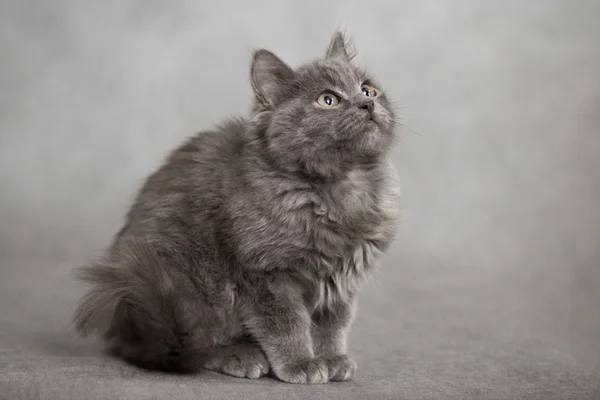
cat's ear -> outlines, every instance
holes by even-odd
[[[251,82],[255,95],[257,101],[262,108],[269,109],[275,108],[279,103],[285,99],[291,89],[295,74],[291,68],[274,54],[268,50],[262,49],[254,52],[252,60],[251,71]]]
[[[342,32],[338,31],[334,33],[327,49],[326,56],[328,58],[341,58],[347,61],[349,61],[354,57],[354,53],[351,49],[352,46],[350,40],[347,39]]]

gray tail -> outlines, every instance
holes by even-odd
[[[146,244],[130,243],[116,251],[107,259],[90,266],[79,269],[77,278],[93,286],[91,291],[82,298],[75,313],[74,324],[81,335],[100,334],[107,340],[113,353],[131,363],[144,368],[182,373],[193,372],[200,368],[212,341],[210,332],[201,319],[202,308],[189,290],[189,285],[183,282],[177,265],[165,265],[178,262],[161,257]]]

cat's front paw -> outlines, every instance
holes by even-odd
[[[275,376],[279,379],[285,382],[299,384],[303,384],[308,383],[312,384],[321,383],[327,383],[329,380],[329,373],[327,363],[322,358],[313,358],[304,360],[291,364],[285,364],[277,368],[273,368]]]
[[[334,381],[344,381],[352,379],[357,367],[356,362],[350,358],[346,355],[334,355],[330,356],[322,357],[328,368],[329,376],[329,380]]]

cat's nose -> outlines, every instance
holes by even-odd
[[[368,100],[364,100],[359,103],[358,106],[361,109],[365,109],[370,113],[372,113],[374,108],[374,101],[372,100],[366,99]]]

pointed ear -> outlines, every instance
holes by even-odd
[[[285,99],[291,88],[292,82],[295,76],[294,71],[274,54],[268,50],[262,49],[254,52],[252,60],[251,71],[251,82],[255,95],[257,101],[260,107],[266,109],[272,109]]]
[[[327,58],[341,58],[349,62],[354,56],[353,52],[348,50],[351,46],[350,41],[346,39],[343,33],[337,30],[333,35],[327,50],[326,55]]]

